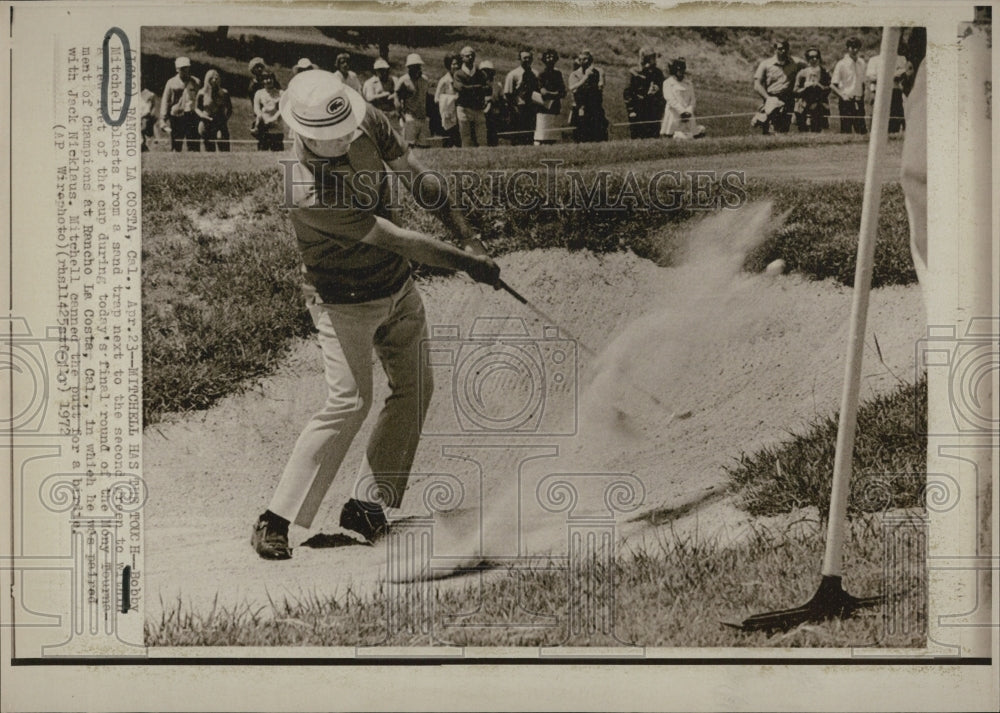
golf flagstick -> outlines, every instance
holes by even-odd
[[[845,378],[841,401],[825,552],[822,569],[822,578],[817,592],[809,602],[796,608],[754,615],[737,625],[744,630],[766,630],[787,629],[804,622],[850,616],[855,609],[880,604],[882,597],[854,598],[842,588],[842,554],[856,429],[862,360],[881,193],[881,173],[888,137],[888,123],[896,56],[901,28],[884,27],[882,36],[877,88],[867,162],[855,276]]]

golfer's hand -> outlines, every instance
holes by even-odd
[[[499,284],[500,268],[491,258],[485,255],[470,255],[468,264],[465,270],[475,281],[493,286],[495,289],[499,289]]]
[[[483,243],[482,243],[480,234],[475,234],[463,241],[463,249],[468,253],[478,256],[484,256],[489,255]]]

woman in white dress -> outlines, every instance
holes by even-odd
[[[663,94],[666,101],[665,111],[661,126],[660,135],[669,138],[699,138],[705,135],[705,127],[697,124],[694,114],[695,108],[695,96],[692,84],[686,77],[686,61],[681,57],[670,62],[668,69],[669,75],[663,84]]]

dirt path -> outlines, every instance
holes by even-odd
[[[401,516],[416,528],[431,527],[435,562],[444,569],[469,560],[565,552],[568,528],[575,522],[615,522],[618,534],[631,537],[650,532],[653,516],[717,494],[727,481],[723,468],[745,453],[804,429],[811,420],[837,410],[852,291],[829,282],[739,274],[739,256],[711,249],[678,268],[660,268],[631,254],[599,255],[550,250],[513,254],[501,259],[505,278],[577,338],[576,356],[562,334],[543,339],[543,322],[508,297],[460,278],[434,279],[421,286],[430,324],[440,328],[433,347],[453,356],[454,368],[438,363],[435,396]],[[146,615],[154,622],[179,599],[206,613],[217,594],[220,607],[249,603],[255,609],[281,599],[370,590],[378,579],[399,576],[399,564],[381,547],[307,548],[300,543],[318,532],[334,534],[340,506],[350,493],[374,412],[357,440],[309,532],[293,527],[294,559],[278,563],[259,560],[249,546],[251,523],[267,502],[300,428],[324,398],[318,345],[309,340],[296,343],[280,369],[248,392],[228,398],[209,411],[173,419],[147,429],[144,441],[144,471],[150,495],[146,510]],[[862,397],[891,389],[899,378],[912,381],[914,345],[924,326],[917,287],[880,289],[872,294]],[[450,375],[476,353],[459,345],[478,317],[523,318],[529,336],[512,338],[499,351],[521,357],[520,365],[483,375],[477,400],[459,394]],[[522,412],[542,413],[535,431],[503,435],[481,428],[488,418],[514,424]],[[543,380],[534,392],[522,377],[530,363]],[[377,368],[376,405],[386,394],[384,379]],[[878,363],[871,335],[877,336],[886,364]],[[722,520],[704,523],[702,532],[727,525]],[[742,226],[735,216],[721,234]]]

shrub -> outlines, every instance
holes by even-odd
[[[921,507],[926,479],[926,443],[927,383],[925,377],[915,384],[904,384],[892,392],[863,403],[858,410],[856,439],[852,468],[853,473],[848,508],[850,513],[882,511],[886,508]],[[828,513],[839,418],[835,415],[816,421],[806,433],[793,436],[789,442],[741,457],[738,465],[728,470],[742,507],[754,515],[773,515],[815,505],[824,517]]]

